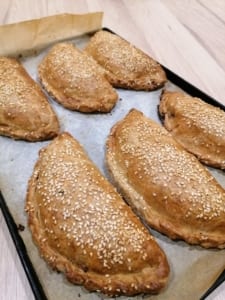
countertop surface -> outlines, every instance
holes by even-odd
[[[64,1],[56,0],[52,1],[42,0],[5,0],[0,2],[0,24],[7,24],[62,13],[83,13],[99,11],[104,11],[103,25],[110,28],[140,48],[173,71],[225,105],[225,0],[219,0],[126,0],[122,1],[104,0],[68,0]],[[0,300],[34,300],[33,295],[1,212],[0,214]],[[206,299],[209,300],[220,300],[225,299],[225,282]]]

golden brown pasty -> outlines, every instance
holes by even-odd
[[[109,81],[113,86],[118,87],[137,90],[153,90],[163,86],[167,79],[164,71],[160,65],[150,57],[123,39],[116,35],[105,31],[98,31],[91,39],[85,49],[85,51],[95,59],[107,72],[107,77]]]
[[[164,91],[162,94],[159,108],[159,112],[163,120],[163,123],[165,127],[184,148],[198,157],[198,159],[207,165],[220,168],[225,170],[225,111],[208,104],[200,99],[189,96],[180,92],[174,92]]]
[[[110,112],[118,100],[118,96],[116,92],[105,78],[105,72],[91,57],[74,47],[74,45],[67,43],[60,43],[53,46],[41,63],[39,67],[39,76],[42,83],[45,88],[54,99],[66,108],[83,112]]]
[[[0,135],[11,137],[15,139],[21,139],[29,141],[36,141],[49,139],[55,137],[59,131],[59,125],[58,120],[47,99],[35,81],[31,78],[23,67],[19,62],[12,58],[0,57]]]
[[[112,185],[103,177],[84,151],[80,144],[67,133],[63,133],[41,151],[39,159],[35,166],[33,174],[29,182],[26,207],[29,219],[29,225],[35,242],[44,258],[53,268],[65,273],[66,277],[73,283],[83,285],[90,291],[98,290],[109,295],[131,295],[141,293],[157,293],[163,288],[167,281],[169,269],[165,255],[148,231],[125,203]]]
[[[114,179],[128,203],[137,211],[151,227],[167,235],[173,239],[182,239],[191,244],[198,244],[206,248],[211,247],[225,248],[225,192],[208,171],[193,155],[185,151],[172,137],[164,128],[146,117],[140,112],[136,110],[132,110],[127,116],[113,127],[107,142],[107,151],[106,155],[108,167]]]

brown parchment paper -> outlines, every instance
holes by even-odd
[[[0,48],[0,56],[8,55],[12,56],[29,55],[33,50],[37,51],[55,42],[72,38],[72,37],[76,37],[89,32],[94,32],[102,27],[103,12],[97,12],[96,13],[92,13],[80,15],[70,14],[62,14],[18,23],[0,26],[0,39],[1,43]]]
[[[72,300],[76,299],[91,300],[107,299],[108,298],[97,293],[89,293],[81,287],[70,284],[62,275],[51,270],[39,255],[37,248],[34,244],[27,223],[27,217],[24,211],[25,199],[28,180],[32,173],[40,149],[50,142],[29,143],[24,141],[15,141],[9,138],[0,136],[0,188],[7,204],[16,223],[24,225],[26,229],[20,234],[24,241],[28,253],[49,300]],[[168,286],[158,295],[150,296],[150,295],[131,297],[120,297],[121,300],[129,299],[136,300],[142,299],[165,300],[197,300],[211,285],[225,266],[225,250],[209,250],[196,246],[191,246],[182,241],[176,242],[171,240],[157,232],[149,229],[167,255],[171,270]],[[150,92],[139,92],[117,89],[120,99],[111,114],[84,114],[67,110],[49,98],[49,100],[60,120],[61,131],[67,131],[80,141],[93,161],[105,176],[108,176],[104,163],[105,148],[105,141],[113,124],[125,116],[131,108],[139,109],[155,121],[160,122],[157,112],[161,90]],[[4,55],[24,54],[31,49],[36,51],[36,46],[40,51],[34,56],[28,56],[20,60],[32,78],[38,81],[37,72],[37,66],[48,50],[48,42],[51,44],[62,39],[71,41],[78,47],[82,49],[89,39],[89,35],[85,35],[84,29],[90,32],[100,28],[102,13],[88,15],[80,16],[63,15],[33,21],[25,22],[15,25],[8,25],[15,27],[15,35],[26,34],[29,38],[24,45],[16,42],[4,48]],[[225,189],[225,172],[210,168],[211,172]],[[166,88],[173,90],[180,89],[168,81]],[[59,28],[59,36],[55,29],[54,20]],[[18,41],[11,30],[11,37]],[[4,35],[4,27],[0,31],[0,35]],[[61,25],[59,20],[63,20],[65,26]],[[5,35],[9,34],[7,28]],[[74,32],[73,27],[77,27]],[[5,51],[10,48],[10,52]]]

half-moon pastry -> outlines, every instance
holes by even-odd
[[[72,110],[76,110],[82,112],[110,112],[117,102],[118,96],[116,92],[106,79],[105,76],[105,72],[92,58],[85,53],[82,52],[73,45],[68,43],[60,43],[53,46],[49,52],[45,57],[39,66],[39,77],[44,87],[55,100],[66,108]]]
[[[11,137],[15,139],[21,139],[29,141],[36,141],[49,139],[55,137],[59,131],[59,125],[58,120],[46,97],[37,84],[29,75],[21,64],[16,60],[12,58],[0,57],[0,135]]]
[[[64,132],[40,152],[40,156],[35,166],[33,174],[29,182],[26,207],[29,219],[29,225],[34,240],[39,249],[42,256],[53,268],[65,273],[69,281],[82,285],[91,291],[99,291],[111,295],[132,295],[140,293],[157,293],[165,286],[168,278],[169,268],[166,257],[154,239],[117,192],[113,186],[104,178],[96,167],[90,160],[79,143],[68,134]]]
[[[188,151],[196,155],[198,159],[207,165],[220,168],[225,170],[225,112],[221,109],[208,104],[200,99],[178,92],[164,91],[161,96],[161,99],[159,107],[159,112],[162,118],[164,126],[183,147]]]
[[[225,191],[216,181],[205,167],[198,161],[196,157],[189,153],[173,139],[170,133],[160,125],[144,116],[142,113],[136,110],[132,110],[125,118],[117,123],[112,129],[107,141],[107,150],[106,155],[108,167],[116,183],[127,201],[142,218],[153,228],[173,239],[182,239],[191,244],[198,244],[207,248],[212,247],[225,248]]]
[[[106,75],[109,81],[113,86],[118,87],[137,90],[152,90],[162,87],[167,80],[165,72],[157,62],[137,48],[118,36],[106,31],[99,31],[91,38],[85,49],[86,52],[90,55],[107,71]]]

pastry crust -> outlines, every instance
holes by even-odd
[[[163,86],[167,80],[165,72],[157,62],[137,48],[118,36],[106,31],[98,31],[91,39],[85,49],[85,51],[95,59],[107,72],[107,77],[110,83],[114,86],[128,89],[141,90],[154,90]]]
[[[201,99],[189,96],[180,92],[176,92],[164,91],[162,94],[159,108],[159,112],[162,118],[164,126],[183,147],[188,151],[196,155],[199,160],[207,165],[223,169],[225,169],[225,112],[219,108],[213,106],[201,100]]]
[[[74,45],[67,43],[60,43],[53,46],[39,66],[39,77],[44,87],[55,100],[66,108],[72,110],[76,110],[82,112],[110,112],[118,100],[118,96],[116,92],[106,79],[105,76],[105,72],[91,57],[77,49]]]
[[[125,118],[117,123],[112,129],[107,141],[107,150],[106,155],[108,168],[125,198],[138,214],[153,228],[165,234],[172,239],[182,239],[191,244],[198,244],[207,248],[212,247],[225,248],[225,191],[216,181],[204,166],[191,154],[185,151],[172,137],[163,127],[146,117],[140,112],[136,110],[132,110]]]
[[[50,265],[54,269],[64,272],[67,278],[73,283],[82,285],[91,291],[100,291],[109,295],[132,295],[140,293],[158,293],[165,285],[168,278],[169,268],[166,257],[154,239],[117,192],[113,186],[103,177],[84,151],[80,144],[67,133],[63,133],[40,152],[40,156],[35,166],[33,174],[29,182],[26,203],[26,210],[28,214],[29,226],[34,240],[42,256]]]
[[[29,141],[36,141],[49,139],[55,137],[59,131],[59,125],[58,120],[46,97],[34,80],[29,75],[20,63],[16,60],[12,58],[0,57],[0,135],[11,137],[15,139],[21,139]]]

